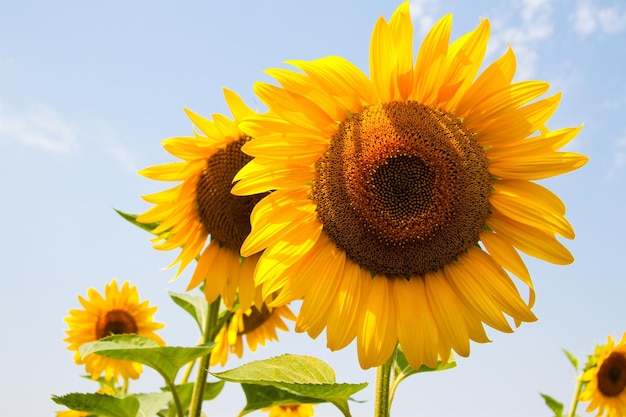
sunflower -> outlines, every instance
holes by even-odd
[[[142,364],[109,358],[95,354],[82,358],[79,352],[79,348],[86,343],[95,341],[114,334],[135,334],[150,338],[162,345],[166,343],[154,332],[165,325],[153,321],[153,316],[157,310],[156,306],[150,307],[147,300],[140,302],[139,296],[136,286],[131,287],[128,281],[124,282],[121,288],[118,288],[117,280],[113,280],[105,286],[104,297],[93,288],[88,289],[88,298],[78,297],[83,309],[72,309],[64,320],[70,328],[66,331],[68,337],[63,340],[69,344],[68,350],[75,351],[74,360],[77,364],[85,364],[87,373],[91,375],[92,379],[97,379],[103,372],[105,380],[118,380],[120,376],[125,380],[130,379],[137,379],[142,371]]]
[[[225,99],[234,117],[234,121],[220,114],[214,114],[211,121],[185,109],[187,115],[200,132],[194,131],[194,136],[175,137],[163,141],[164,149],[182,161],[159,165],[141,170],[139,174],[152,180],[181,182],[172,188],[142,197],[154,206],[136,218],[139,222],[160,224],[152,232],[158,235],[154,240],[156,249],[163,250],[182,249],[172,265],[179,264],[176,278],[193,260],[199,258],[187,290],[191,290],[204,282],[207,301],[212,302],[220,295],[229,309],[233,307],[237,294],[240,305],[245,309],[252,305],[260,290],[256,292],[252,275],[259,256],[254,255],[245,260],[239,255],[240,247],[250,230],[249,216],[255,205],[265,194],[241,197],[230,194],[234,174],[251,159],[239,149],[250,139],[237,128],[238,120],[255,113],[233,92],[224,88]],[[262,302],[257,296],[257,306]],[[206,245],[210,234],[210,243]]]
[[[92,415],[87,412],[83,412],[74,410],[65,410],[63,411],[57,411],[56,413],[56,417],[88,417]]]
[[[277,329],[284,331],[289,330],[283,319],[295,321],[295,317],[287,305],[272,308],[263,303],[260,309],[255,306],[252,306],[246,310],[240,309],[236,310],[227,325],[222,327],[215,339],[215,345],[211,355],[210,365],[214,366],[218,364],[222,366],[226,364],[229,353],[235,353],[240,359],[243,354],[243,340],[245,336],[248,347],[252,352],[256,351],[258,345],[264,346],[266,341],[271,340],[278,340]]]
[[[257,204],[251,215],[252,230],[241,249],[243,257],[263,251],[254,278],[266,294],[281,291],[272,306],[303,298],[295,329],[316,338],[325,327],[329,349],[341,349],[356,338],[360,364],[364,369],[386,362],[398,341],[412,366],[436,366],[439,355],[446,362],[452,349],[462,356],[469,356],[469,341],[488,342],[483,323],[503,332],[513,332],[505,313],[518,323],[537,320],[530,309],[535,299],[531,279],[518,251],[557,264],[571,264],[573,257],[554,235],[572,239],[575,232],[564,217],[565,207],[556,195],[532,181],[572,171],[586,164],[587,157],[558,150],[576,136],[580,127],[547,131],[545,124],[559,105],[560,94],[538,100],[550,87],[543,81],[512,82],[516,60],[511,48],[478,76],[490,33],[489,20],[482,20],[475,30],[449,44],[452,16],[444,16],[428,33],[413,64],[412,47],[413,31],[408,2],[399,7],[388,23],[382,16],[376,24],[370,44],[370,78],[345,59],[333,56],[311,61],[287,61],[301,71],[274,68],[267,71],[281,86],[256,82],[255,92],[270,112],[244,119],[239,127],[253,139],[241,148],[254,158],[237,174],[233,194],[244,195],[272,192]],[[517,276],[531,291],[527,304],[505,269]]]
[[[596,348],[595,354],[591,359],[596,365],[584,372],[581,378],[587,384],[580,396],[578,400],[590,403],[586,411],[590,412],[598,409],[597,416],[620,417],[626,415],[626,332],[616,347],[613,340],[610,336],[606,345]]]
[[[313,406],[310,404],[295,404],[291,405],[279,405],[260,409],[262,411],[269,412],[269,417],[310,417],[314,415]]]

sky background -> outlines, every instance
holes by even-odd
[[[79,307],[77,296],[93,286],[100,292],[113,277],[137,284],[141,296],[160,306],[155,318],[168,326],[159,334],[171,345],[194,345],[198,337],[194,322],[169,300],[166,290],[183,292],[191,274],[170,283],[174,270],[163,270],[178,253],[152,250],[147,233],[123,221],[112,208],[138,213],[150,207],[139,198],[166,186],[137,176],[138,169],[174,160],[160,147],[162,138],[191,134],[191,124],[182,110],[185,106],[204,116],[227,112],[221,88],[233,88],[251,107],[265,110],[252,93],[253,82],[270,78],[261,71],[290,59],[310,59],[340,54],[367,72],[370,34],[379,15],[389,18],[399,1],[297,0],[237,1],[4,1],[0,2],[0,213],[4,223],[0,240],[2,295],[0,317],[4,317],[0,350],[0,387],[3,416],[45,416],[63,408],[50,401],[51,394],[95,391],[95,383],[79,378],[85,371],[75,364],[63,340],[67,310]],[[562,347],[581,357],[591,353],[595,345],[626,331],[626,283],[623,266],[626,228],[626,83],[622,75],[626,64],[626,6],[619,0],[419,1],[411,3],[417,45],[434,22],[446,13],[454,13],[453,38],[475,28],[481,16],[491,19],[492,33],[486,63],[501,55],[509,42],[518,56],[517,80],[539,79],[551,82],[551,93],[563,91],[562,102],[548,127],[586,126],[568,149],[587,154],[591,161],[577,172],[541,182],[562,197],[578,237],[567,244],[577,261],[563,268],[525,257],[537,289],[536,322],[522,325],[513,335],[487,330],[494,343],[472,345],[471,355],[451,371],[413,376],[399,387],[392,410],[392,416],[551,416],[538,392],[544,392],[569,405],[576,380]],[[371,386],[354,397],[367,402],[352,404],[353,416],[372,416],[375,370],[360,370],[354,344],[337,353],[326,350],[324,336],[312,342],[305,334],[283,333],[280,342],[228,363],[227,367],[288,352],[319,357],[336,369],[338,382],[369,382]],[[231,384],[206,409],[209,416],[235,416],[245,402],[239,386]],[[161,381],[149,368],[140,381],[130,384],[134,391],[156,390]],[[340,416],[339,411],[328,405],[316,407],[317,415]]]

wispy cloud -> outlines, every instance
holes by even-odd
[[[554,31],[552,0],[525,0],[521,2],[510,2],[510,12],[494,20],[494,28],[492,38],[492,50],[502,51],[504,42],[510,44],[515,52],[518,64],[517,69],[517,78],[522,79],[534,78],[536,65],[539,60],[539,50],[541,46],[541,42],[548,38]]]
[[[16,142],[23,145],[36,147],[48,151],[58,153],[68,153],[78,146],[76,129],[72,126],[64,121],[54,110],[47,106],[41,105],[24,112],[13,112],[5,107],[0,106],[0,141],[5,142]]]
[[[416,33],[421,37],[424,37],[440,16],[438,16],[439,12],[438,4],[438,0],[415,0],[410,3],[410,10]]]
[[[597,2],[592,2],[588,0],[583,0],[578,3],[575,11],[571,18],[574,23],[574,29],[581,35],[586,36],[591,34],[597,30],[606,34],[614,34],[622,31],[626,29],[626,10],[618,5],[614,5],[602,7],[598,7]]]
[[[605,177],[606,180],[609,180],[616,176],[617,172],[623,169],[626,165],[626,135],[625,135],[618,139],[613,142],[613,160],[611,165]]]

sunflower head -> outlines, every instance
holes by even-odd
[[[234,92],[224,89],[226,101],[234,117],[234,121],[220,114],[214,114],[211,121],[187,110],[187,114],[197,129],[193,136],[175,137],[164,141],[164,148],[181,161],[151,167],[140,171],[140,175],[154,180],[176,182],[175,187],[142,197],[154,206],[139,216],[137,220],[144,223],[159,223],[158,227],[152,231],[158,236],[154,239],[156,249],[163,250],[180,249],[180,254],[171,265],[179,264],[177,276],[195,259],[199,260],[187,290],[205,283],[205,294],[209,302],[215,300],[220,293],[226,305],[232,309],[238,291],[240,304],[246,309],[254,302],[255,288],[251,274],[255,267],[258,256],[243,261],[239,255],[241,245],[250,231],[249,217],[253,207],[265,195],[235,196],[230,193],[234,176],[252,158],[240,151],[241,147],[251,139],[238,129],[239,120],[254,113]],[[260,292],[256,300],[260,304]]]
[[[264,408],[260,410],[270,413],[268,417],[310,417],[314,415],[313,405],[309,404],[292,404],[290,405],[280,405]]]
[[[105,380],[132,379],[138,378],[142,370],[141,364],[108,358],[94,354],[82,358],[78,350],[84,343],[93,342],[108,336],[116,334],[135,334],[151,338],[158,343],[164,345],[165,343],[154,331],[163,328],[163,324],[153,321],[154,313],[158,310],[156,306],[150,307],[147,300],[141,302],[136,286],[131,287],[128,281],[124,282],[120,288],[114,278],[110,283],[105,285],[104,297],[93,288],[88,289],[87,298],[78,297],[83,309],[71,309],[65,320],[69,328],[66,332],[68,337],[63,340],[69,344],[68,349],[75,352],[74,359],[77,364],[84,364],[87,372],[94,380],[104,374]]]
[[[587,411],[591,412],[597,409],[597,416],[617,417],[626,415],[626,332],[617,346],[610,336],[606,345],[597,347],[591,361],[594,365],[582,375],[582,380],[586,383],[586,387],[579,397],[580,401],[590,402]]]
[[[249,349],[254,353],[259,345],[264,346],[267,341],[278,340],[277,330],[287,331],[288,329],[284,319],[294,321],[295,317],[287,305],[274,308],[262,304],[260,309],[253,305],[246,310],[239,308],[234,312],[227,325],[223,326],[215,339],[216,345],[212,351],[210,365],[214,366],[218,364],[222,366],[226,364],[229,354],[236,354],[240,359],[243,354],[243,341],[245,337]]]
[[[574,258],[556,237],[574,238],[573,228],[565,218],[565,205],[551,192],[534,181],[572,171],[586,164],[587,157],[559,150],[579,133],[580,127],[548,131],[546,124],[558,106],[560,94],[542,98],[550,86],[543,81],[513,81],[516,64],[511,48],[480,73],[490,33],[489,20],[482,20],[476,29],[451,42],[452,15],[445,16],[428,32],[415,59],[413,55],[413,30],[408,2],[402,4],[388,21],[381,17],[376,23],[370,43],[370,76],[336,55],[312,61],[288,61],[298,70],[272,69],[267,71],[279,84],[255,83],[255,92],[270,110],[264,114],[250,116],[239,125],[251,139],[241,149],[254,158],[237,173],[233,194],[248,195],[271,192],[257,204],[251,214],[252,228],[240,251],[245,257],[262,252],[254,278],[267,294],[278,293],[271,306],[303,298],[295,329],[316,338],[325,328],[329,348],[340,350],[356,338],[361,367],[367,368],[384,363],[399,342],[412,367],[435,367],[439,357],[445,362],[452,350],[467,357],[471,341],[488,342],[484,324],[504,332],[512,332],[511,324],[537,320],[531,310],[535,296],[530,276],[518,251],[557,264],[570,264]],[[529,300],[523,299],[509,274],[516,275],[529,289]]]

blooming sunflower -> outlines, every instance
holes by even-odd
[[[543,81],[512,82],[516,65],[511,48],[478,76],[490,33],[489,20],[482,20],[476,29],[449,43],[452,16],[444,16],[428,33],[413,64],[413,32],[408,3],[402,4],[388,23],[382,16],[375,25],[370,45],[370,78],[345,59],[333,56],[311,61],[288,61],[302,72],[275,68],[267,71],[281,86],[257,82],[254,91],[271,111],[245,119],[239,127],[254,139],[241,149],[255,158],[236,175],[233,194],[244,195],[273,191],[257,204],[251,215],[252,231],[241,248],[243,257],[263,251],[254,278],[266,294],[281,291],[272,305],[304,298],[295,328],[316,338],[325,327],[329,349],[342,349],[356,337],[360,363],[364,369],[382,364],[389,358],[398,341],[412,366],[435,366],[439,357],[446,361],[452,349],[462,356],[469,356],[469,341],[487,342],[483,323],[503,332],[513,332],[505,314],[518,323],[537,320],[531,310],[534,294],[530,276],[517,250],[556,264],[571,264],[573,257],[554,235],[572,239],[575,232],[564,217],[565,207],[556,195],[532,181],[572,171],[586,164],[587,157],[559,150],[581,130],[573,127],[549,131],[544,126],[558,106],[560,94],[538,100],[550,87]],[[517,276],[531,291],[526,304],[505,269]]]
[[[85,364],[86,370],[95,380],[103,373],[106,380],[114,379],[116,382],[120,376],[125,379],[137,379],[142,371],[141,364],[132,362],[108,358],[96,354],[92,354],[82,358],[78,350],[84,343],[93,342],[113,334],[135,334],[153,339],[157,343],[164,345],[166,343],[154,332],[165,325],[153,321],[153,316],[157,309],[156,305],[150,308],[148,300],[140,302],[139,296],[136,286],[131,287],[128,281],[124,282],[121,288],[118,288],[117,280],[113,280],[105,286],[104,297],[93,288],[88,289],[88,298],[78,297],[83,309],[71,309],[65,320],[69,327],[66,332],[68,336],[64,341],[69,344],[68,350],[75,351],[74,360],[77,364]]]
[[[292,405],[279,405],[260,409],[263,411],[269,412],[269,417],[310,417],[314,415],[313,406],[310,404],[296,404]]]
[[[221,329],[215,339],[215,346],[211,354],[210,366],[214,366],[219,363],[222,367],[226,364],[229,353],[235,353],[240,359],[243,354],[243,340],[245,336],[249,350],[255,352],[258,345],[264,346],[266,341],[271,340],[278,340],[277,329],[285,331],[289,330],[283,319],[295,321],[295,317],[287,305],[273,308],[263,304],[260,309],[255,306],[252,306],[246,310],[240,309],[235,311],[228,324]]]
[[[596,348],[593,359],[595,366],[587,370],[581,377],[583,381],[587,383],[585,389],[579,396],[580,401],[590,402],[586,411],[590,412],[598,409],[597,416],[620,417],[626,415],[626,332],[616,347],[614,341],[610,336],[606,345]]]
[[[240,247],[250,230],[249,217],[253,207],[265,194],[241,197],[230,194],[234,174],[252,158],[240,151],[241,146],[250,139],[237,128],[238,120],[255,113],[233,92],[224,88],[225,99],[234,117],[234,121],[220,114],[213,114],[213,120],[209,120],[185,109],[187,115],[200,132],[195,132],[193,137],[176,137],[162,141],[165,150],[182,161],[159,165],[142,170],[138,174],[154,180],[179,182],[181,183],[167,190],[143,196],[144,200],[155,205],[137,218],[138,222],[160,224],[153,232],[158,235],[154,240],[156,249],[165,250],[182,248],[172,265],[179,263],[177,277],[191,261],[199,257],[197,265],[187,289],[191,290],[204,282],[206,299],[211,302],[221,295],[226,307],[232,308],[238,293],[240,305],[245,309],[249,308],[260,291],[256,292],[252,275],[259,256],[254,255],[244,261],[239,255]],[[205,245],[210,234],[210,243]],[[258,297],[256,305],[261,305]]]

